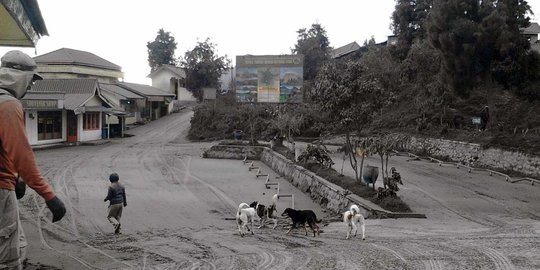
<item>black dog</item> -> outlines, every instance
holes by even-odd
[[[296,210],[291,208],[287,208],[280,216],[287,216],[291,218],[293,222],[292,226],[287,233],[288,234],[298,225],[303,224],[305,231],[307,237],[308,234],[306,224],[309,225],[313,232],[315,238],[318,233],[320,236],[319,227],[316,223],[319,223],[323,220],[317,220],[315,213],[311,210]]]

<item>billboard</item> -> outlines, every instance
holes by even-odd
[[[303,81],[303,55],[266,55],[262,56],[246,55],[236,57],[236,100],[239,102],[280,103],[301,103],[303,99],[302,89]]]

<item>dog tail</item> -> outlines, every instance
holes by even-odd
[[[360,210],[358,206],[354,204],[352,206],[351,204],[350,210],[353,216],[357,214],[360,214]]]
[[[278,198],[278,194],[274,194],[272,198],[272,204],[275,206],[277,202]]]
[[[349,221],[347,220],[349,220],[351,216],[351,212],[349,211],[347,211],[343,213],[343,222],[345,222],[345,223]]]
[[[241,203],[238,208],[238,215],[242,214],[241,213],[241,209],[245,209],[251,207],[246,203]]]

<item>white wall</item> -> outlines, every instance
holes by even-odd
[[[152,86],[160,89],[169,93],[177,95],[176,98],[177,100],[186,101],[194,101],[196,100],[191,93],[186,88],[180,87],[179,86],[178,93],[178,94],[172,89],[170,81],[173,76],[174,78],[173,74],[167,71],[163,71],[156,73],[152,79]]]
[[[66,141],[67,137],[66,112],[64,109],[62,112],[62,139],[42,140],[38,140],[38,116],[37,118],[38,113],[37,110],[25,110],[25,122],[26,130],[28,141],[30,145],[41,145],[55,143],[60,143]],[[34,115],[34,119],[30,118],[30,114]]]
[[[167,72],[162,71],[157,73],[156,73],[152,79],[152,86],[172,94],[176,94],[170,89],[170,79],[172,76],[171,74]]]
[[[38,140],[37,139],[37,121],[38,119],[36,110],[25,110],[25,121],[26,131],[29,143],[33,145],[37,144]],[[34,117],[34,119],[31,119],[30,117],[31,113]]]
[[[101,138],[102,130],[100,129],[98,130],[92,130],[81,132],[79,139],[80,142],[97,140],[103,139]]]
[[[83,114],[79,114],[81,115],[78,115],[78,135],[79,133],[78,140],[80,142],[97,140],[100,140],[102,131],[101,129],[95,130],[83,130]],[[102,124],[102,113],[100,113],[99,121],[100,121],[99,125],[101,128]],[[90,103],[86,103],[87,106]]]
[[[196,100],[192,93],[190,92],[185,88],[180,87],[178,91],[178,95],[177,99],[181,101],[196,101]]]

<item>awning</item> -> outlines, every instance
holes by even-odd
[[[48,34],[46,27],[36,0],[0,0],[0,46],[34,47],[35,47],[40,37]]]
[[[82,113],[91,112],[102,112],[107,114],[119,116],[123,116],[126,115],[126,112],[118,110],[113,108],[109,108],[102,106],[84,106],[82,107],[78,107],[74,109],[74,113],[77,115]]]

